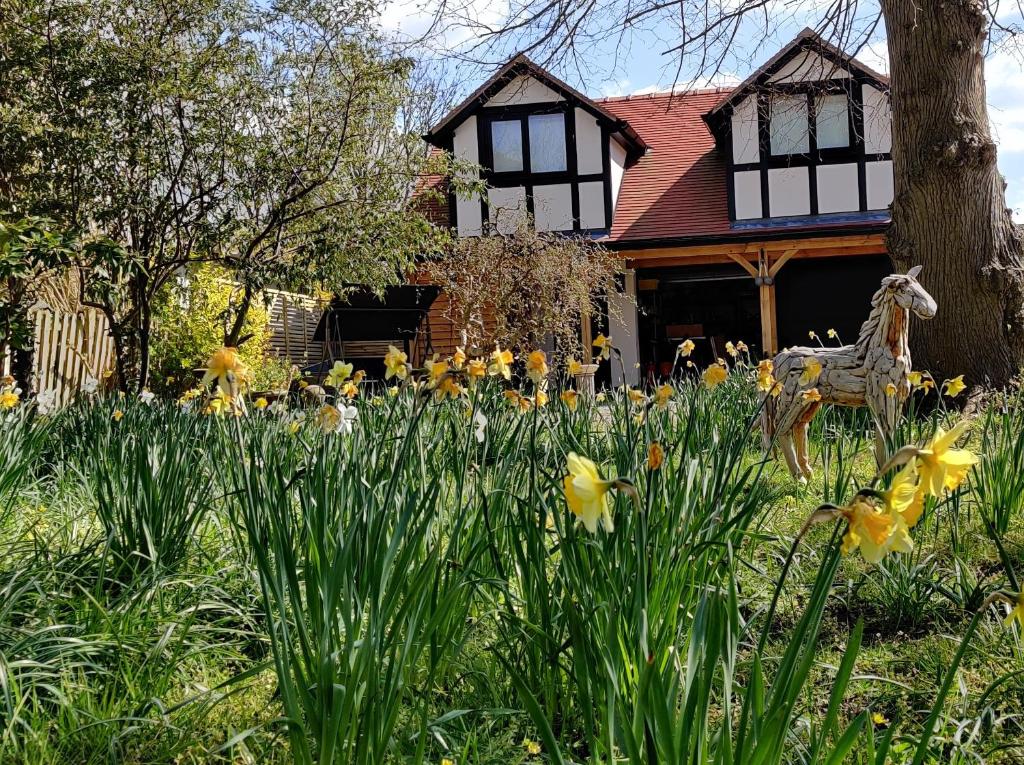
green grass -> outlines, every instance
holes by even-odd
[[[1024,564],[1024,526],[1018,485],[1024,444],[1024,403],[1018,395],[992,398],[970,440],[983,461],[959,492],[931,505],[914,531],[915,551],[872,565],[839,554],[837,525],[814,526],[790,558],[792,541],[821,502],[845,503],[875,472],[865,413],[825,408],[811,428],[815,479],[803,487],[759,450],[758,400],[743,369],[713,392],[683,381],[670,408],[637,407],[617,391],[599,408],[584,400],[574,412],[558,402],[520,414],[488,380],[461,401],[439,403],[406,387],[397,398],[364,391],[354,433],[323,434],[311,412],[218,419],[167,404],[85,401],[45,421],[24,408],[0,415],[0,763],[160,763],[615,762],[643,763],[1014,762],[1024,761],[1024,657],[1018,628],[1005,626],[989,594],[1009,588]],[[640,500],[614,493],[614,533],[590,534],[572,521],[561,488],[569,451],[592,457],[607,476],[629,478]],[[951,415],[941,406],[901,424],[900,443],[922,440]],[[654,472],[645,464],[650,441],[664,445],[667,463]],[[474,434],[474,410],[488,417],[482,444]]]

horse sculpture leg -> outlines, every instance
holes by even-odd
[[[777,443],[784,457],[790,472],[793,477],[802,482],[806,481],[801,471],[795,449],[793,435],[791,431],[780,431],[778,432]]]
[[[809,462],[808,445],[808,438],[809,422],[802,418],[795,426],[792,432],[795,446],[798,464],[803,478],[809,481],[813,478],[813,470]]]

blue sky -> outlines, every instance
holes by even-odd
[[[678,58],[664,52],[677,42],[677,26],[659,21],[647,24],[626,35],[608,35],[587,41],[584,51],[574,57],[564,56],[551,70],[578,89],[591,96],[618,96],[666,90],[671,87],[701,87],[741,81],[806,26],[815,26],[815,11],[829,6],[828,0],[806,0],[797,6],[800,12],[788,12],[795,6],[779,3],[774,6],[779,10],[769,21],[771,29],[765,40],[761,27],[739,35],[731,45],[714,77],[696,76],[693,66],[680,69]],[[1024,221],[1024,58],[1019,50],[1009,47],[992,51],[986,62],[987,95],[993,134],[998,144],[999,166],[1007,181],[1007,203],[1020,223]],[[446,17],[438,34],[429,41],[430,56],[456,73],[457,87],[464,95],[480,84],[495,64],[516,50],[508,40],[500,50],[479,48],[479,29],[500,25],[509,12],[509,0],[461,0],[459,17]],[[380,25],[395,34],[420,35],[432,10],[432,0],[395,0],[385,8]],[[889,71],[884,27],[879,27],[857,57],[877,71]],[[460,59],[467,55],[483,63],[471,66]],[[750,26],[761,26],[762,21],[752,20]],[[725,4],[738,0],[721,0]]]

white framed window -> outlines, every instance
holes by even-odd
[[[523,159],[522,132],[521,120],[516,119],[495,121],[491,123],[491,135],[493,158],[493,171],[498,172],[516,172],[524,170]]]
[[[561,113],[548,114],[530,115],[528,121],[530,152],[530,172],[555,172],[567,170],[565,116]]]
[[[816,141],[818,149],[846,147],[850,145],[848,100],[846,93],[822,95],[818,96],[816,102]]]
[[[803,95],[776,95],[771,98],[769,125],[771,154],[776,155],[800,154],[809,152],[809,121],[807,97]]]

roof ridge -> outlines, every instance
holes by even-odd
[[[603,103],[621,101],[638,101],[636,100],[685,96],[717,94],[725,92],[731,92],[735,86],[714,86],[716,87],[697,88],[681,90],[661,90],[652,92],[600,97],[591,99],[596,102]]]

